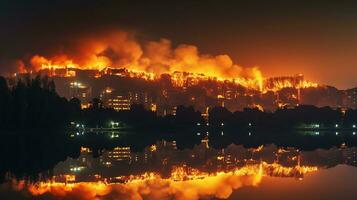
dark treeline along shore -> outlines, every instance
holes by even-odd
[[[329,107],[320,108],[308,105],[303,105],[293,108],[287,109],[279,109],[274,112],[264,112],[257,109],[246,108],[242,111],[231,112],[223,107],[215,107],[210,109],[208,120],[204,119],[199,112],[192,107],[178,106],[176,112],[176,116],[159,116],[154,112],[147,110],[141,105],[132,105],[130,110],[126,110],[118,112],[111,108],[104,108],[99,98],[93,99],[90,108],[81,110],[80,101],[74,98],[69,100],[59,96],[56,91],[54,82],[46,77],[40,78],[39,76],[34,79],[19,80],[14,87],[9,88],[5,78],[0,77],[0,129],[4,132],[8,131],[13,132],[24,130],[65,130],[70,128],[70,122],[79,123],[91,128],[100,127],[105,127],[110,128],[110,122],[119,122],[136,130],[155,131],[162,131],[167,132],[187,130],[204,130],[209,129],[216,130],[224,128],[225,131],[235,131],[253,130],[257,132],[261,131],[274,133],[285,132],[297,129],[322,129],[326,130],[343,129],[352,129],[357,127],[357,110],[347,110],[333,109]]]
[[[154,112],[146,110],[142,105],[132,105],[130,110],[117,112],[112,109],[104,107],[99,99],[93,99],[90,108],[81,110],[79,99],[67,100],[56,93],[55,84],[46,77],[42,78],[20,80],[10,89],[5,78],[0,77],[0,150],[2,154],[0,161],[0,179],[5,180],[9,175],[19,178],[26,177],[32,180],[51,174],[51,170],[58,162],[63,161],[68,157],[77,158],[80,154],[80,147],[84,146],[93,149],[93,156],[99,156],[104,149],[111,149],[117,146],[130,146],[132,151],[140,151],[159,140],[176,141],[179,149],[191,148],[200,143],[203,138],[208,138],[210,145],[214,148],[223,148],[232,143],[242,144],[246,147],[254,147],[264,144],[273,143],[279,146],[287,146],[307,150],[319,148],[330,148],[344,143],[350,146],[357,146],[357,140],[355,135],[357,122],[357,110],[347,110],[343,112],[329,107],[320,108],[305,105],[290,109],[280,109],[271,113],[265,112],[255,109],[246,109],[232,113],[223,107],[217,107],[210,109],[209,118],[205,119],[193,107],[177,106],[176,116],[157,116]],[[99,133],[100,128],[110,128],[111,121],[120,124],[117,130],[121,136],[113,139],[106,134]],[[71,133],[84,130],[70,124],[81,124],[87,126],[85,134],[76,135]],[[121,135],[120,131],[126,132]]]

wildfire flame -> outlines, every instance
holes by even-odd
[[[316,87],[317,84],[301,80],[298,84],[288,80],[277,80],[268,85],[262,73],[257,67],[249,68],[245,68],[233,63],[232,59],[226,54],[216,55],[201,54],[196,46],[192,45],[182,44],[174,48],[169,40],[163,39],[156,41],[151,41],[144,44],[139,43],[133,35],[127,32],[115,30],[98,36],[87,37],[79,39],[70,49],[53,56],[34,55],[26,66],[24,61],[19,61],[18,71],[21,73],[47,71],[49,76],[75,76],[75,70],[90,70],[105,71],[109,67],[113,69],[126,69],[130,72],[131,76],[145,78],[151,80],[159,78],[161,74],[170,74],[176,86],[181,86],[189,78],[198,81],[202,79],[210,79],[220,81],[230,81],[250,89],[254,89],[263,92],[270,90],[275,91],[287,87],[303,88],[310,87]],[[183,76],[176,72],[188,73],[189,75]]]

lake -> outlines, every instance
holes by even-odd
[[[350,147],[344,143],[339,146],[326,149],[303,150],[291,147],[283,147],[272,144],[259,145],[252,147],[247,147],[237,144],[231,144],[223,148],[212,148],[208,138],[204,138],[192,148],[177,149],[177,142],[161,140],[147,146],[142,151],[135,151],[131,146],[118,145],[108,149],[97,149],[94,157],[93,148],[85,147],[80,147],[78,156],[69,157],[58,163],[44,175],[39,174],[37,181],[25,182],[21,179],[15,180],[9,175],[11,181],[2,184],[0,192],[0,199],[133,199],[352,199],[357,199],[356,186],[354,182],[357,177],[357,147]]]

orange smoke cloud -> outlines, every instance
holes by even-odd
[[[125,68],[132,72],[145,72],[150,78],[157,77],[164,73],[171,74],[175,72],[189,72],[193,74],[197,77],[202,74],[206,77],[213,78],[217,78],[217,80],[229,80],[250,89],[254,89],[263,92],[270,90],[276,91],[285,87],[297,87],[301,88],[310,87],[317,87],[316,83],[304,82],[294,84],[288,80],[284,82],[275,82],[269,89],[265,85],[265,79],[262,73],[257,67],[245,68],[234,63],[230,56],[225,54],[217,55],[201,54],[197,46],[186,44],[181,44],[175,47],[173,46],[171,41],[167,39],[161,39],[157,41],[139,42],[134,35],[128,32],[116,30],[90,36],[82,37],[68,47],[65,48],[55,55],[47,56],[36,54],[29,60],[29,64],[26,68],[23,61],[18,61],[19,72],[36,72],[40,70],[53,70],[50,74],[55,75],[55,70],[72,68],[79,69],[87,69],[102,70],[107,67],[114,68]]]
[[[17,60],[15,64],[17,66],[18,70],[20,73],[24,73],[28,71],[27,70],[26,67],[23,61],[19,60]]]
[[[139,43],[137,39],[132,34],[122,31],[113,31],[94,36],[89,36],[78,39],[72,47],[66,49],[54,56],[50,56],[46,57],[38,54],[33,56],[30,60],[27,70],[37,71],[41,69],[56,68],[66,68],[73,67],[81,69],[96,69],[100,70],[105,67],[122,68],[124,67],[130,70],[136,70],[154,73],[158,75],[165,73],[171,73],[177,71],[183,72],[202,73],[209,76],[228,78],[236,78],[243,75],[243,68],[233,63],[232,59],[227,55],[216,55],[200,54],[197,46],[184,44],[173,47],[171,41],[167,39],[161,39],[158,41],[150,41],[143,44]]]
[[[182,44],[175,48],[173,48],[170,41],[166,39],[161,39],[160,41],[150,42],[146,45],[143,57],[141,60],[142,65],[144,68],[143,70],[155,73],[171,73],[177,71],[183,72],[202,73],[208,76],[217,77],[230,78],[234,78],[242,75],[243,68],[233,63],[232,59],[227,55],[219,55],[215,56],[209,55],[201,55],[197,47],[192,45]]]
[[[127,32],[116,31],[97,37],[88,37],[82,38],[75,42],[74,46],[66,50],[53,56],[46,57],[38,54],[33,56],[30,60],[30,66],[27,68],[37,72],[42,69],[68,68],[89,69],[96,69],[100,70],[106,67],[112,67],[134,66],[138,61],[142,55],[141,47]]]

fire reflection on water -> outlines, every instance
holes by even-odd
[[[26,184],[22,181],[13,183],[13,190],[22,191],[28,195],[35,196],[39,198],[48,197],[55,199],[61,199],[71,197],[75,199],[86,199],[90,200],[103,199],[193,199],[211,198],[214,197],[224,199],[228,198],[232,194],[233,190],[246,186],[258,186],[264,176],[294,177],[301,178],[304,174],[317,171],[319,167],[309,166],[302,166],[286,167],[276,163],[269,164],[265,162],[257,164],[248,165],[225,172],[224,171],[211,173],[202,172],[196,169],[185,167],[174,167],[169,178],[164,178],[156,173],[146,173],[135,176],[131,175],[122,177],[123,183],[109,183],[105,181],[93,182],[76,182],[70,183],[51,181],[32,184]]]

